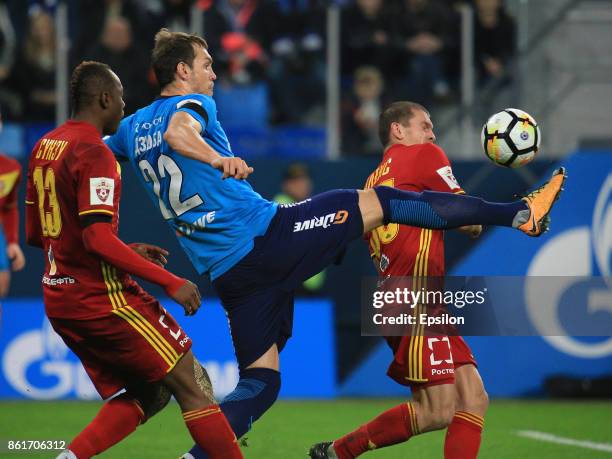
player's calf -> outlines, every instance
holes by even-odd
[[[238,459],[243,457],[238,446],[236,438],[228,422],[219,407],[209,395],[205,395],[197,383],[195,376],[193,355],[190,350],[177,364],[167,377],[163,381],[175,397],[181,409],[185,423],[192,437],[198,446],[204,450],[211,459]]]

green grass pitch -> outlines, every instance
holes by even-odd
[[[518,437],[515,432],[519,430],[536,430],[572,439],[611,444],[612,440],[612,402],[493,401],[487,416],[480,457],[500,459],[553,458],[612,458],[612,453]],[[258,422],[247,436],[249,446],[243,449],[246,459],[281,459],[306,458],[307,449],[312,443],[337,437],[402,401],[387,399],[351,399],[334,401],[283,401],[278,403]],[[56,454],[49,452],[6,452],[6,439],[70,439],[91,420],[100,406],[99,402],[5,402],[0,402],[0,438],[2,442],[1,458],[53,458]],[[190,447],[191,441],[182,421],[178,407],[174,402],[165,410],[139,429],[127,439],[99,457],[120,459],[141,458],[176,458]],[[366,454],[364,458],[396,459],[401,458],[442,458],[444,432],[435,432],[419,436],[406,443]]]

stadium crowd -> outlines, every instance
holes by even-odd
[[[314,0],[65,0],[69,8],[70,68],[86,58],[108,63],[122,79],[125,88],[126,115],[149,102],[158,90],[148,54],[155,32],[162,26],[178,31],[191,31],[194,11],[201,15],[204,33],[214,58],[218,81],[224,88],[264,85],[268,90],[270,124],[324,124],[326,8],[330,1]],[[476,63],[480,84],[507,78],[506,67],[515,51],[515,23],[505,10],[502,0],[343,0],[338,2],[341,7],[341,49],[343,150],[359,154],[379,154],[376,127],[381,108],[392,99],[410,99],[428,106],[455,100],[459,69],[459,5],[468,1],[475,7],[475,29]],[[53,121],[57,96],[55,83],[56,53],[56,34],[53,16],[58,0],[0,0],[0,105],[6,119],[17,121]]]

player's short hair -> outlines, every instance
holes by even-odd
[[[111,90],[116,81],[113,76],[111,68],[106,64],[95,61],[83,61],[73,71],[70,82],[70,99],[73,113],[76,113],[89,104],[102,92]]]
[[[389,132],[392,123],[397,122],[404,124],[408,123],[409,121],[414,115],[414,110],[421,110],[429,115],[429,113],[425,107],[418,103],[407,101],[397,101],[386,107],[380,115],[379,120],[379,138],[383,146],[386,147],[389,143]]]
[[[195,56],[195,47],[199,46],[208,50],[207,42],[202,38],[194,34],[190,34],[181,32],[172,32],[163,27],[155,36],[155,45],[152,52],[152,64],[159,86],[163,88],[174,80],[177,66],[181,61],[192,67]]]

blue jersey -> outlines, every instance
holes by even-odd
[[[199,274],[208,273],[213,280],[231,268],[253,248],[255,237],[264,234],[277,209],[277,205],[263,198],[245,181],[232,178],[222,180],[222,173],[209,165],[186,157],[174,152],[164,140],[163,135],[173,114],[178,111],[185,111],[200,123],[204,140],[222,156],[234,157],[226,135],[217,118],[216,105],[212,97],[198,94],[181,96],[160,97],[150,105],[125,118],[115,134],[105,139],[108,146],[119,160],[130,160],[143,184],[164,218],[180,236],[179,241]]]

